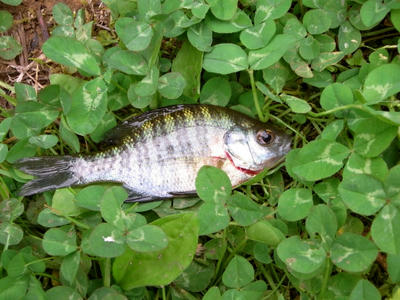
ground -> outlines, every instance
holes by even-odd
[[[6,5],[0,2],[0,10],[7,10],[14,16],[14,26],[4,35],[12,35],[22,46],[22,53],[13,60],[6,61],[0,59],[0,80],[13,86],[16,82],[20,82],[28,84],[39,90],[48,84],[50,70],[46,57],[42,54],[41,49],[42,44],[46,41],[55,24],[52,14],[52,9],[55,4],[59,2],[65,3],[75,12],[81,8],[85,9],[87,20],[94,20],[94,31],[105,28],[109,21],[109,14],[102,2],[98,0],[90,0],[86,1],[76,0],[47,0],[41,1],[29,0],[25,0],[18,6],[12,6]],[[10,104],[0,97],[0,105],[9,109]]]

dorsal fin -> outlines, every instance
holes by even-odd
[[[172,106],[164,107],[149,111],[134,117],[132,119],[124,121],[124,122],[111,129],[106,133],[104,138],[101,144],[104,146],[117,146],[123,143],[125,139],[132,135],[134,131],[140,129],[144,122],[167,115],[184,109],[189,105],[176,105]]]

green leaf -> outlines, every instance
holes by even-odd
[[[76,204],[80,207],[95,211],[100,211],[100,203],[104,194],[105,190],[104,186],[100,185],[91,185],[89,186],[84,188],[80,190],[76,196]]]
[[[152,225],[145,225],[138,228],[132,230],[128,232],[127,236],[127,245],[133,250],[140,252],[146,252],[159,251],[165,248],[168,244],[168,240],[166,234],[159,227]]]
[[[53,147],[58,143],[58,139],[57,136],[53,135],[41,135],[37,136],[34,136],[29,138],[29,143],[30,143],[44,149],[48,149]]]
[[[391,143],[396,136],[397,132],[398,126],[393,126],[389,124],[375,118],[370,120],[370,122],[366,122],[359,127],[356,131],[354,139],[354,150],[365,157],[376,157],[386,149]]]
[[[240,193],[234,193],[227,201],[227,205],[230,213],[235,221],[242,226],[248,226],[254,223],[261,218],[264,214],[259,205],[258,205],[246,196]]]
[[[255,3],[257,4],[256,8],[256,12],[254,20],[255,24],[260,24],[260,23],[268,20],[272,20],[280,18],[285,15],[285,14],[289,9],[291,5],[292,1],[290,0],[259,0]]]
[[[381,182],[370,175],[361,174],[359,175],[344,179],[339,186],[339,192],[345,204],[353,211],[362,215],[371,215],[375,213],[385,204],[386,200],[386,195],[383,189],[383,186]]]
[[[136,21],[132,18],[118,18],[115,24],[115,29],[118,35],[129,50],[136,51],[141,51],[147,48],[149,45],[153,36],[153,30],[151,26],[145,22],[141,21]]]
[[[70,128],[76,133],[82,135],[92,133],[101,121],[107,109],[107,87],[102,78],[99,77],[87,82],[76,91],[73,96],[73,99],[70,110],[66,116]]]
[[[214,286],[210,288],[209,288],[205,295],[203,296],[203,300],[220,300],[222,299],[221,294],[218,287]]]
[[[248,65],[247,56],[244,50],[240,47],[234,44],[225,43],[227,44],[219,44],[214,46],[211,51],[204,56],[203,67],[206,71],[214,73],[223,74],[228,74],[233,73],[247,69]]]
[[[340,83],[333,83],[325,88],[322,93],[320,99],[321,107],[327,110],[333,109],[339,107],[350,104],[354,103],[354,98],[351,89],[347,85]],[[335,115],[340,118],[340,117],[344,117],[349,113],[341,111],[342,112],[336,112]]]
[[[307,181],[314,181],[328,177],[334,174],[342,168],[344,159],[348,156],[349,151],[347,147],[335,142],[326,140],[316,140],[311,142],[302,148],[298,152],[294,157],[287,157],[287,163],[292,166],[290,168],[294,174]]]
[[[159,78],[158,83],[158,90],[162,96],[168,99],[175,99],[182,95],[184,89],[186,85],[186,83],[185,79],[180,73],[176,72],[171,72],[163,75]]]
[[[205,104],[209,104],[221,106],[225,106],[228,104],[231,97],[231,87],[228,80],[224,78],[220,77],[211,77],[203,86],[200,95],[200,103]]]
[[[1,2],[2,2],[9,5],[16,6],[20,5],[22,2],[22,0],[1,0]]]
[[[116,118],[115,118],[113,113],[108,111],[103,117],[101,121],[96,128],[90,135],[90,137],[94,142],[98,143],[102,141],[104,139],[106,132],[115,127],[117,124]]]
[[[263,78],[266,83],[277,93],[281,92],[287,80],[289,79],[290,75],[290,70],[286,65],[279,61],[278,62],[274,64],[268,68],[263,70]]]
[[[340,51],[335,51],[337,52],[325,52],[321,53],[318,57],[313,60],[311,65],[312,69],[318,71],[316,72],[321,72],[326,68],[337,63],[344,57],[344,53]]]
[[[323,265],[325,261],[326,255],[324,249],[314,242],[301,240],[299,236],[293,236],[287,239],[286,239],[279,244],[277,248],[277,254],[281,260],[285,263],[289,270],[302,274],[311,274],[315,272],[320,269]]]
[[[31,157],[35,155],[36,151],[36,147],[28,143],[28,139],[25,139],[18,141],[8,152],[6,160],[10,163],[13,163],[20,159],[27,157]]]
[[[43,249],[49,254],[55,256],[65,256],[73,252],[77,249],[76,240],[76,233],[73,227],[65,227],[61,228],[52,228],[46,231],[43,238],[42,243]]]
[[[61,120],[60,125],[59,132],[61,139],[77,153],[80,149],[80,145],[79,140],[76,134],[72,132],[72,131],[68,126],[66,122],[64,117],[62,117]]]
[[[0,224],[0,242],[1,244],[10,246],[19,244],[23,237],[23,231],[20,226],[16,225],[17,224],[12,224],[5,222]]]
[[[4,144],[0,144],[0,163],[1,163],[5,160],[8,153],[8,146]]]
[[[54,5],[52,11],[54,19],[58,24],[63,25],[72,26],[74,20],[73,19],[73,14],[70,8],[65,4],[60,2]]]
[[[347,162],[345,167],[343,171],[343,178],[345,179],[356,176],[362,174],[370,175],[374,177],[383,181],[389,171],[385,162],[381,157],[369,158],[365,158],[361,156],[356,153],[353,153]]]
[[[199,171],[196,178],[195,184],[197,193],[201,199],[207,202],[212,203],[218,203],[222,199],[226,199],[227,196],[231,194],[232,188],[230,180],[228,176],[222,170],[215,167],[207,166],[203,166]]]
[[[171,215],[157,220],[151,224],[160,227],[168,237],[168,244],[166,248],[159,251],[143,253],[133,251],[129,249],[121,256],[116,259],[113,265],[113,276],[120,286],[126,290],[141,286],[158,285],[167,285],[177,278],[190,264],[196,251],[198,236],[197,234],[198,230],[197,219],[193,214],[189,213]]]
[[[57,214],[63,216],[75,216],[79,215],[82,211],[76,204],[75,197],[75,195],[70,189],[66,188],[61,188],[63,189],[58,189],[56,190],[52,199],[52,207]]]
[[[311,9],[305,13],[303,19],[303,23],[307,29],[308,32],[313,35],[320,34],[324,33],[324,32],[328,31],[331,25],[331,20],[328,15],[326,11],[322,9]]]
[[[0,56],[2,59],[9,60],[13,59],[22,52],[22,48],[18,41],[16,41],[13,37],[9,36],[1,36],[0,39]]]
[[[148,66],[144,58],[139,54],[131,51],[112,48],[105,52],[103,59],[109,66],[130,75],[147,75],[148,71]]]
[[[342,131],[344,127],[344,121],[342,120],[335,120],[331,122],[326,126],[321,134],[321,138],[327,140],[335,141],[339,135]]]
[[[300,40],[307,36],[307,32],[304,26],[297,18],[293,17],[288,20],[287,21],[283,29],[283,33],[288,34],[290,34],[296,37]]]
[[[191,292],[200,292],[206,289],[210,282],[214,274],[214,265],[210,264],[211,265],[204,265],[193,261],[189,266],[174,282],[177,286]]]
[[[230,219],[227,208],[224,205],[224,201],[220,201],[215,203],[207,202],[202,205],[198,210],[199,230],[199,235],[204,235],[216,232],[226,228],[229,224]]]
[[[4,10],[0,10],[0,32],[4,32],[8,30],[12,26],[13,22],[13,17],[8,11]]]
[[[150,70],[149,74],[148,74],[139,82],[134,85],[134,91],[136,95],[143,97],[150,96],[154,94],[157,90],[158,84],[159,75],[159,71],[154,65]]]
[[[251,68],[255,70],[259,70],[267,68],[276,63],[285,53],[289,48],[293,46],[296,41],[295,37],[289,34],[277,34],[273,39],[267,46],[258,50],[250,51],[249,54],[248,61]]]
[[[392,63],[393,64],[385,64],[378,67],[372,70],[367,76],[364,83],[363,90],[363,95],[366,100],[368,104],[374,104],[379,102],[393,95],[394,95],[400,91],[400,65]]]
[[[10,128],[12,120],[12,118],[6,118],[0,122],[0,141],[2,141],[7,134]]]
[[[71,286],[75,280],[79,268],[80,262],[80,252],[76,251],[64,257],[61,264],[60,271],[62,278],[66,280]]]
[[[187,36],[190,43],[196,48],[200,51],[202,51],[207,52],[211,50],[212,38],[212,30],[203,22],[190,27],[187,31]]]
[[[244,30],[240,34],[240,40],[246,48],[251,49],[256,49],[264,47],[268,44],[271,39],[275,34],[276,30],[276,26],[274,20],[269,20]]]
[[[135,93],[135,90],[137,85],[135,84],[131,84],[128,90],[127,96],[129,101],[132,105],[133,106],[137,108],[142,109],[149,105],[151,102],[153,98],[153,96],[140,96]],[[158,85],[158,80],[157,83]]]
[[[282,193],[279,199],[278,208],[277,210],[279,215],[284,219],[291,222],[300,220],[306,217],[309,213],[313,205],[312,194],[310,190],[302,188],[292,188]]]
[[[28,112],[16,113],[11,123],[11,130],[17,138],[22,139],[34,135],[38,134],[41,130],[49,125],[57,118],[59,113],[57,111],[49,110],[40,110],[36,111],[32,111]]]
[[[400,282],[400,254],[388,254],[387,257],[387,263],[388,269],[387,269],[389,276],[390,280],[394,283],[396,283]]]
[[[10,198],[12,199],[6,199],[0,202],[0,221],[3,222],[11,222],[13,221],[21,215],[24,211],[24,206],[22,202],[14,198]]]
[[[202,67],[203,53],[192,47],[189,42],[185,42],[177,54],[172,64],[172,71],[177,72],[181,74],[185,80],[186,84],[183,91],[183,95],[188,97],[194,100],[198,99],[200,92],[200,82]],[[189,37],[189,30],[188,35]]]
[[[101,257],[108,257],[108,258],[121,256],[124,252],[126,248],[125,243],[125,238],[122,231],[107,223],[100,223],[94,228],[89,237],[90,251],[95,255]]]
[[[400,180],[400,167],[397,165],[391,169],[388,175],[385,180],[385,190],[387,194],[387,196],[391,198],[396,205],[400,204],[400,188],[398,184]]]
[[[389,203],[380,211],[373,221],[371,228],[371,234],[374,241],[377,246],[383,251],[387,253],[396,254],[400,254],[400,226],[399,211],[397,207]]]
[[[367,0],[367,1],[363,3],[360,12],[361,20],[363,24],[369,27],[370,26],[374,26],[380,22],[386,15],[390,10],[390,8],[379,0]]]
[[[361,43],[361,35],[360,31],[356,29],[352,26],[350,22],[347,21],[341,25],[339,29],[338,38],[338,42],[339,50],[343,52],[346,55],[351,53],[357,50],[359,47]]]
[[[313,207],[310,212],[306,220],[306,229],[309,234],[311,238],[315,239],[318,234],[322,241],[322,245],[327,247],[324,248],[328,250],[336,234],[338,228],[337,221],[335,214],[332,209],[328,206],[324,204],[320,204]]]
[[[241,288],[249,283],[254,280],[254,271],[253,267],[243,256],[235,255],[229,263],[224,272],[222,276],[222,280],[224,284],[228,287],[235,288]]]
[[[348,232],[346,232],[341,235],[337,237],[333,244],[330,252],[330,256],[333,263],[340,268],[348,272],[362,272],[368,269],[375,260],[378,254],[378,250],[372,242],[366,238],[360,235]]]
[[[238,0],[227,0],[223,1],[213,0],[207,0],[207,1],[210,6],[211,11],[214,16],[219,19],[224,20],[229,20],[233,18],[235,14],[236,13]]]
[[[206,258],[212,260],[218,260],[222,258],[226,251],[227,245],[227,241],[221,238],[216,238],[210,240],[204,244],[205,252],[205,254],[204,252]]]
[[[127,199],[128,195],[126,191],[123,187],[119,186],[111,186],[113,187],[106,188],[100,202],[100,208],[101,214],[104,220],[108,223],[112,225],[122,231],[125,231],[129,225],[129,220],[121,208],[122,203]]]
[[[317,40],[312,37],[311,35],[300,41],[299,53],[303,59],[307,60],[311,60],[318,57],[320,54],[320,46]]]
[[[251,240],[260,242],[272,247],[275,247],[285,238],[283,233],[279,229],[275,227],[269,222],[265,220],[262,220],[246,228],[246,233],[247,237]]]
[[[81,300],[83,299],[78,292],[73,289],[73,288],[66,286],[56,286],[46,291],[46,295],[47,299],[69,300]]]
[[[209,15],[207,15],[206,20],[206,24],[213,32],[220,33],[231,33],[238,32],[244,29],[252,26],[252,24],[251,20],[247,14],[241,10],[238,10],[234,17],[232,19],[228,21],[224,21],[214,18]]]
[[[94,56],[92,56],[83,44],[75,39],[66,37],[56,36],[51,37],[43,44],[42,49],[45,55],[52,60],[61,64],[72,67],[75,67],[91,75],[100,75],[100,69],[97,61]]]
[[[56,227],[68,224],[70,221],[53,213],[52,212],[49,208],[45,208],[39,213],[37,221],[39,224],[45,227]]]
[[[294,113],[298,113],[303,114],[308,113],[310,110],[311,112],[311,107],[305,100],[289,95],[282,95],[281,97],[286,103]]]
[[[17,277],[6,276],[1,278],[0,281],[0,298],[5,299],[22,299],[24,296],[28,287],[29,282],[29,278],[26,274],[25,276]]]
[[[138,0],[137,2],[137,6],[139,14],[142,18],[147,20],[156,15],[161,14],[161,4],[160,0]]]
[[[363,279],[361,279],[354,288],[351,293],[349,299],[352,300],[362,299],[369,300],[377,300],[381,299],[381,295],[379,291],[372,283],[367,280]]]

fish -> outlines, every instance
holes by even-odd
[[[24,158],[15,163],[15,167],[26,173],[36,177],[22,186],[19,192],[19,196],[27,196],[64,187],[84,185],[102,182],[113,182],[121,184],[128,192],[127,202],[142,202],[196,195],[195,180],[199,169],[206,165],[213,166],[223,170],[229,177],[233,186],[237,186],[245,182],[264,170],[274,167],[290,151],[291,137],[281,129],[269,123],[263,123],[244,114],[224,107],[200,104],[169,106],[151,110],[120,124],[106,133],[103,143],[108,146],[105,150],[89,155],[48,156]]]

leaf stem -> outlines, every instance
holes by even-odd
[[[2,87],[8,90],[13,93],[15,93],[15,91],[14,87],[0,80],[0,87]]]
[[[160,287],[162,288],[162,299],[164,300],[168,299],[166,297],[165,286]]]
[[[0,88],[0,96],[5,98],[8,102],[15,106],[16,106],[16,99],[8,95]]]
[[[247,70],[249,74],[252,91],[254,103],[256,108],[259,119],[263,122],[267,121],[266,120],[262,112],[261,108],[259,104],[258,98],[257,91],[255,84],[254,77],[254,71],[251,69],[249,69]]]
[[[329,278],[329,276],[331,273],[331,264],[330,259],[328,256],[326,259],[326,267],[322,284],[320,293],[318,298],[321,299],[323,299],[325,294]]]
[[[111,285],[111,280],[110,276],[111,268],[111,260],[110,258],[106,258],[105,260],[104,275],[104,286],[106,287],[110,287]]]

